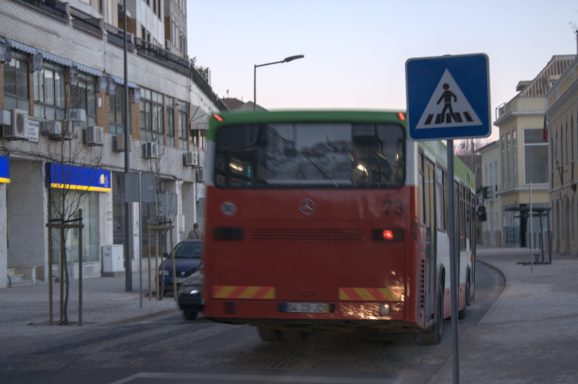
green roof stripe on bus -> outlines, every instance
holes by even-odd
[[[302,111],[266,111],[252,112],[245,111],[216,113],[223,119],[219,122],[213,115],[209,120],[209,129],[207,135],[207,140],[214,140],[218,127],[225,125],[249,123],[275,122],[279,123],[288,122],[320,122],[341,121],[370,122],[399,123],[406,128],[406,122],[399,119],[398,113],[403,111],[367,111],[345,110],[331,110],[309,111],[306,110]]]
[[[460,180],[470,188],[475,190],[475,177],[473,172],[462,160],[455,156],[454,159],[454,177]],[[443,168],[447,169],[447,148],[445,142],[429,140],[422,142],[424,147],[432,154],[437,162],[442,165]]]

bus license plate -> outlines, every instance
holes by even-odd
[[[286,304],[285,308],[286,312],[295,313],[325,313],[329,311],[329,305],[325,303],[305,303],[291,302]]]

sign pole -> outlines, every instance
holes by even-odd
[[[446,140],[449,188],[448,193],[448,228],[451,288],[451,323],[453,331],[453,384],[459,384],[458,294],[459,290],[459,255],[461,243],[456,227],[456,200],[454,186],[454,146],[453,139],[459,139],[490,136],[491,126],[489,84],[489,60],[486,54],[469,54],[467,55],[448,55],[437,57],[410,59],[406,61],[406,80],[409,136],[415,140]]]
[[[452,340],[453,372],[453,384],[459,384],[459,347],[458,324],[458,276],[459,272],[456,246],[459,238],[456,233],[455,216],[455,210],[454,175],[454,171],[453,138],[447,141],[447,156],[449,188],[448,193],[448,232],[450,236],[449,242],[450,260],[451,298],[451,324],[453,336]]]

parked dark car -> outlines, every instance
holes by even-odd
[[[193,239],[195,240],[183,240],[176,245],[173,251],[176,271],[176,280],[177,288],[182,284],[185,279],[199,269],[202,261],[203,245],[202,240]],[[159,267],[159,282],[161,289],[165,293],[173,292],[173,256],[166,254]]]
[[[185,279],[179,288],[177,300],[178,306],[186,320],[194,320],[198,317],[199,313],[203,311],[204,305],[202,293],[203,277],[203,272],[201,268]]]

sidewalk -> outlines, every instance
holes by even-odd
[[[499,269],[506,277],[506,288],[477,326],[459,328],[459,359],[460,383],[482,384],[578,383],[578,258],[553,255],[552,264],[524,265],[517,263],[531,260],[529,249],[478,249],[478,260]],[[432,380],[431,384],[452,384],[454,360],[450,359]]]
[[[79,329],[78,319],[79,310],[78,280],[71,281],[68,308],[68,320],[70,325],[62,326],[58,325],[60,318],[60,283],[53,284],[53,325],[49,325],[48,283],[40,281],[35,285],[17,285],[10,288],[0,288],[0,338],[24,337],[49,334],[68,333]],[[125,274],[113,277],[105,277],[84,279],[82,291],[82,327],[91,326],[100,324],[126,321],[141,317],[151,316],[169,311],[176,311],[178,307],[173,297],[165,297],[161,300],[148,298],[148,277],[143,275],[142,288],[143,286],[142,308],[139,291],[139,274],[135,273],[132,279],[132,292],[127,292],[125,288]]]
[[[472,384],[578,383],[578,258],[555,256],[551,265],[522,265],[517,263],[530,260],[528,249],[479,249],[478,260],[499,269],[506,276],[506,289],[477,325],[461,326],[459,332],[460,345],[459,352],[460,382]],[[71,333],[79,329],[77,322],[78,307],[77,282],[71,285],[71,290],[68,317],[73,324],[68,326],[48,325],[48,285],[40,281],[37,285],[27,285],[0,289],[0,340],[6,345],[23,342],[22,338],[32,338],[37,335]],[[133,292],[125,292],[125,276],[95,278],[84,280],[83,296],[83,327],[115,322],[121,323],[138,318],[144,318],[177,310],[177,304],[171,296],[160,300],[146,298],[147,279],[143,276],[143,290],[145,295],[140,308],[139,279],[136,273],[133,277]],[[429,384],[452,384],[453,370],[453,361],[450,357]],[[58,324],[59,286],[55,284],[54,321]],[[447,333],[444,343],[450,344],[451,333]]]

